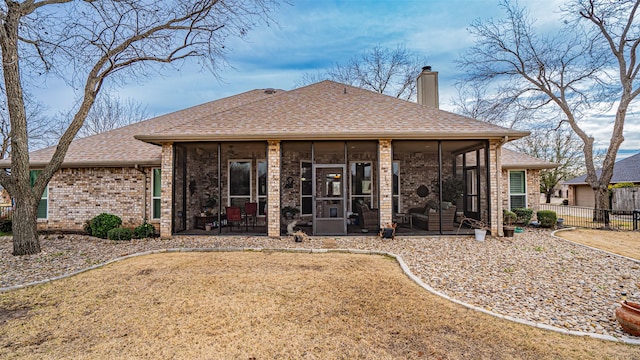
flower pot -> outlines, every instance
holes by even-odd
[[[562,227],[564,222],[564,218],[558,218],[557,221],[557,227]]]
[[[515,229],[514,227],[505,227],[503,228],[504,236],[507,237],[514,237]]]
[[[211,231],[211,227],[212,228],[210,224],[206,224],[205,226],[205,230],[207,231]]]
[[[474,229],[475,231],[475,239],[478,241],[484,241],[485,239],[486,234],[487,230],[483,229]]]
[[[638,303],[630,302],[625,300],[621,302],[622,307],[617,308],[615,312],[616,318],[625,332],[635,336],[640,336],[640,304]]]

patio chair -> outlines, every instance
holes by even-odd
[[[257,219],[257,203],[253,202],[246,202],[245,205],[244,209],[245,213],[245,219],[248,225],[249,219],[251,219],[253,228],[255,228]]]
[[[226,207],[226,212],[227,226],[228,232],[230,232],[232,227],[233,227],[234,223],[237,223],[241,232],[242,232],[242,216],[240,207]]]

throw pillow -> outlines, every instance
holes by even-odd
[[[442,209],[445,210],[449,209],[451,207],[452,203],[450,202],[443,201],[442,204]]]

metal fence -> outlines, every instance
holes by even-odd
[[[638,230],[638,220],[634,221],[635,217],[640,216],[632,211],[597,210],[593,208],[561,205],[540,204],[539,210],[549,210],[554,211],[559,219],[562,218],[563,226],[590,228],[603,228],[605,227],[622,230]]]
[[[13,208],[9,203],[8,205],[2,204],[0,204],[0,219],[6,219],[4,218],[11,219],[12,217]]]

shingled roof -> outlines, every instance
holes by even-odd
[[[613,175],[610,183],[630,182],[639,183],[640,181],[640,153],[639,153],[619,161],[614,164]],[[563,184],[572,185],[579,185],[586,184],[586,174],[566,181]],[[596,173],[598,177],[600,176],[602,169],[597,169]]]
[[[65,158],[63,166],[68,167],[110,166],[115,167],[137,165],[157,165],[161,163],[161,147],[135,139],[134,135],[154,132],[169,128],[193,119],[198,119],[231,109],[282,92],[282,90],[260,89],[246,92],[229,97],[209,102],[102,133],[74,140],[70,146]],[[32,168],[46,165],[50,160],[55,150],[54,146],[29,153]],[[4,160],[5,165],[9,164],[9,160]]]
[[[511,140],[527,136],[528,132],[516,131],[427,106],[331,81],[324,81],[289,91],[266,89],[254,90],[171,113],[110,131],[73,141],[63,163],[63,167],[158,165],[161,161],[161,148],[156,145],[164,142],[203,141],[240,141],[276,139],[281,140],[312,140],[403,139],[437,140],[500,139],[507,137]],[[55,146],[30,153],[31,167],[43,166],[51,159]],[[9,166],[9,160],[0,160],[0,165]]]
[[[547,169],[556,168],[558,164],[549,162],[541,159],[530,156],[526,154],[514,151],[507,148],[502,148],[501,155],[502,165],[503,169]]]
[[[393,97],[327,80],[294,90],[279,93],[275,96],[201,118],[187,121],[172,128],[165,128],[149,134],[137,134],[136,139],[157,143],[168,141],[204,141],[214,139],[224,141],[236,140],[240,141],[274,139],[288,140],[409,139],[441,140],[450,139],[482,139],[507,137],[514,139],[526,136],[528,132],[515,131],[470,118]]]

